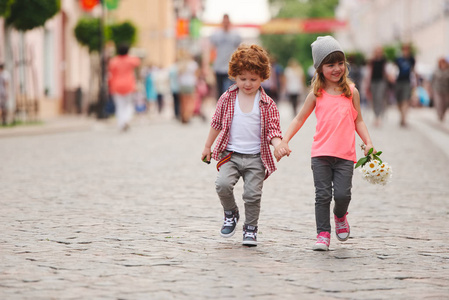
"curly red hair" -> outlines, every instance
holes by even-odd
[[[229,63],[229,69],[228,74],[230,79],[234,79],[240,74],[244,71],[248,71],[256,74],[260,76],[263,81],[269,78],[270,74],[270,70],[271,66],[269,57],[267,52],[261,47],[255,44],[251,45],[246,45],[244,44],[239,46],[237,50],[233,53],[231,59]]]

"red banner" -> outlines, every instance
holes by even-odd
[[[260,26],[260,30],[262,34],[283,34],[314,33],[321,33],[332,32],[339,29],[346,27],[346,22],[334,19],[272,19],[267,23]]]
[[[339,29],[343,28],[346,26],[346,22],[344,21],[337,20],[333,19],[305,19],[307,20],[303,20],[302,28],[303,32],[310,33],[332,32]]]

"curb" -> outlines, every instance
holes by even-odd
[[[28,136],[33,136],[47,134],[53,134],[69,132],[84,131],[90,130],[96,120],[84,118],[70,118],[64,117],[60,118],[51,120],[43,121],[43,124],[31,125],[21,125],[16,127],[6,128],[0,128],[0,138],[6,138]]]

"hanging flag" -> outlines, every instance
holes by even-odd
[[[119,4],[119,0],[104,0],[106,5],[106,7],[108,10],[112,10],[117,9]]]
[[[80,3],[82,9],[86,11],[89,11],[93,9],[99,2],[99,0],[81,0]]]
[[[176,34],[177,38],[184,38],[188,37],[189,33],[189,19],[179,18],[177,19],[176,30]]]
[[[189,29],[190,37],[196,39],[200,37],[200,32],[202,25],[202,23],[198,18],[194,17],[190,20],[190,25]]]

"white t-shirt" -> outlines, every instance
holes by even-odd
[[[230,138],[226,150],[237,152],[243,154],[256,154],[260,153],[261,139],[261,132],[260,109],[259,105],[260,95],[260,91],[258,91],[255,97],[252,111],[248,113],[241,112],[238,97],[236,98],[235,105],[234,114],[230,130]]]
[[[286,90],[287,94],[301,94],[304,90],[302,73],[298,73],[301,71],[290,67],[287,67],[284,72],[285,79],[286,83]]]
[[[194,88],[197,82],[197,78],[196,73],[199,67],[196,61],[192,60],[191,60],[187,62],[186,61],[184,66],[179,68],[178,70],[178,74],[179,84],[181,87],[187,87]]]
[[[228,69],[229,61],[233,53],[241,43],[241,38],[239,34],[235,31],[231,30],[227,32],[221,29],[213,34],[210,39],[212,43],[216,49],[216,56],[213,68],[214,68],[215,72],[226,74],[228,73]]]

